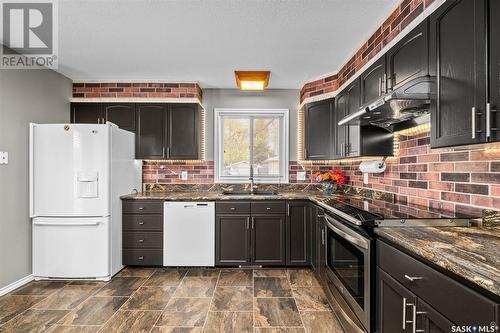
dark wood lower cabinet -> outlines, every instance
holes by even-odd
[[[287,245],[286,264],[289,266],[306,266],[310,265],[310,222],[309,224],[310,212],[309,203],[306,201],[298,201],[294,202],[292,201],[288,203],[287,230],[286,229],[287,237]]]
[[[252,216],[251,239],[251,261],[253,265],[272,266],[282,266],[286,264],[285,247],[285,223],[286,217],[282,215],[262,215]]]
[[[377,268],[376,275],[377,305],[376,303],[377,315],[377,332],[412,332],[412,326],[405,321],[411,320],[412,312],[411,310],[412,306],[416,305],[417,297],[401,285],[389,275],[379,268]]]
[[[226,216],[218,215],[216,219],[216,265],[223,266],[227,266],[250,265],[250,225],[250,216],[238,216],[230,215]]]

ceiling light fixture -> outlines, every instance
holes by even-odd
[[[235,71],[236,85],[242,90],[264,90],[268,85],[269,81],[270,71]]]

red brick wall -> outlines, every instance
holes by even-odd
[[[474,207],[489,208],[500,210],[500,144],[486,144],[467,147],[431,149],[430,145],[429,132],[409,137],[400,137],[400,147],[396,156],[387,160],[387,170],[382,174],[369,174],[369,184],[363,184],[363,175],[358,169],[360,161],[352,161],[346,160],[335,163],[316,163],[306,162],[302,164],[295,162],[290,162],[290,182],[297,182],[296,177],[298,171],[306,171],[307,182],[314,182],[313,174],[319,170],[327,170],[332,167],[337,167],[343,169],[349,178],[349,185],[356,187],[395,193],[398,202],[406,202],[418,206],[441,207],[442,209],[461,212],[468,210],[482,210]]]
[[[197,98],[201,103],[202,99],[202,91],[200,87],[197,83],[185,83],[133,82],[105,82],[101,83],[89,82],[75,82],[73,85],[73,98],[161,98]]]
[[[344,83],[355,74],[371,59],[375,56],[407,26],[411,22],[429,6],[435,0],[403,0],[398,6],[376,30],[372,35],[355,53],[338,71],[338,73],[321,79],[306,83],[301,90],[300,97],[301,102],[306,98],[328,93],[336,90]]]
[[[143,161],[143,184],[149,183],[152,184],[188,184],[213,183],[214,179],[214,161],[176,161],[172,162],[166,161]],[[188,171],[188,181],[181,180],[181,171]]]

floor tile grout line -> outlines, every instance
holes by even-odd
[[[37,302],[33,304],[28,308],[21,312],[4,323],[0,325],[0,327],[5,325],[11,321],[25,313],[29,310],[37,310],[32,307],[34,306],[58,291],[55,288],[53,292],[46,295],[13,295],[9,293],[8,295],[13,296],[46,296]],[[24,286],[19,287],[18,289],[24,288],[26,286],[34,282],[43,282],[46,280],[40,280],[38,281],[34,280]],[[66,282],[65,281],[64,286],[68,285],[71,282]],[[53,282],[57,282],[59,281],[54,281],[48,280],[46,281]],[[12,291],[13,292],[16,290]],[[63,318],[65,317],[64,315]]]
[[[107,323],[111,321],[111,319],[117,315],[120,310],[124,305],[124,304],[128,302],[132,296],[133,295],[143,286],[156,271],[156,269],[155,268],[148,278],[144,278],[144,282],[128,296],[116,296],[119,297],[127,297],[127,300],[121,304],[111,316],[103,323],[101,327],[97,332],[98,333],[102,332],[102,331]],[[131,277],[129,278],[141,278],[139,277],[129,276]],[[101,288],[102,289],[104,286]],[[106,296],[101,296],[104,297]]]
[[[221,273],[220,269],[218,274],[217,279],[212,296],[205,319],[202,328],[202,333],[204,332],[206,323],[207,323],[208,319],[208,315],[212,306],[214,297],[215,295],[216,290],[219,284]]]
[[[154,323],[149,331],[149,333],[152,331],[162,316],[165,310],[168,306],[174,297],[175,293],[183,281],[187,274],[189,270],[186,270],[182,276],[178,284],[176,285],[174,290],[167,303],[161,311],[160,315]],[[175,269],[176,271],[180,271],[181,270]]]
[[[299,315],[300,321],[301,319],[302,327],[304,328],[304,332],[306,330],[303,318],[298,307],[297,301],[296,300],[294,296],[293,299],[293,300],[297,309],[297,311]],[[294,295],[293,293],[292,284],[290,279],[290,275],[288,269],[287,270],[287,278],[289,285],[290,283],[290,287],[292,290],[292,296]]]

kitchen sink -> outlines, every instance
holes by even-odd
[[[279,193],[278,192],[268,191],[254,191],[253,193],[250,191],[224,191],[223,190],[222,195],[232,195],[236,196],[249,195],[255,195],[268,196],[272,196],[279,195]]]

